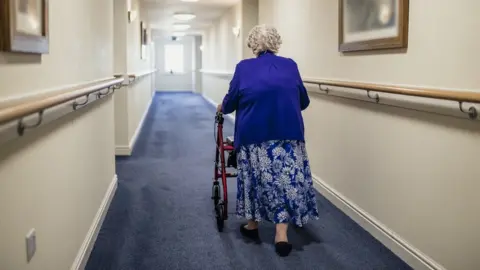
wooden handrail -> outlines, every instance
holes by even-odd
[[[25,117],[32,114],[42,112],[45,110],[67,102],[83,96],[88,96],[93,93],[111,87],[117,87],[125,80],[122,78],[112,78],[93,83],[88,83],[84,85],[72,88],[60,94],[37,99],[0,109],[0,125]]]
[[[328,86],[341,87],[353,89],[358,89],[368,91],[373,91],[394,94],[430,98],[463,102],[480,103],[480,92],[466,91],[453,91],[449,90],[427,89],[406,87],[400,86],[376,84],[355,82],[313,79],[303,79],[303,83],[316,84],[322,86]]]
[[[200,72],[206,74],[216,75],[227,76],[233,76],[233,71],[216,70],[213,70],[201,69]]]
[[[463,103],[467,102],[480,104],[480,92],[470,91],[458,91],[410,87],[390,85],[367,83],[330,80],[311,78],[304,77],[302,82],[310,84],[315,84],[319,86],[321,91],[327,94],[329,93],[330,89],[323,89],[322,86],[329,87],[327,86],[346,88],[354,90],[362,90],[367,92],[367,96],[372,99],[375,99],[378,104],[380,98],[378,94],[371,95],[370,92],[377,92],[409,96],[429,98],[442,100],[446,100],[459,102],[459,107],[460,111],[468,115],[471,119],[477,119],[478,115],[477,108],[473,106],[468,107],[467,109],[463,107]],[[207,70],[202,69],[201,72],[205,74],[224,75],[231,75],[234,73],[230,71]]]
[[[134,74],[129,75],[129,76],[133,76],[135,78],[139,78],[153,73],[157,71],[156,69],[152,69],[154,70],[150,70],[142,72],[141,72]]]
[[[391,94],[420,97],[459,102],[459,111],[468,115],[470,119],[478,119],[478,111],[476,107],[471,106],[467,109],[463,108],[463,103],[467,102],[474,103],[480,103],[480,92],[443,90],[436,89],[418,88],[399,86],[366,83],[341,81],[317,79],[304,78],[302,82],[310,84],[315,84],[319,86],[320,90],[328,94],[330,89],[322,89],[322,86],[329,86],[347,88],[355,90],[363,90],[367,92],[367,96],[372,99],[375,99],[378,104],[380,98],[378,94],[370,95],[370,92],[379,92]]]
[[[117,78],[119,78],[124,76],[128,78],[128,85],[132,83],[136,80],[140,78],[153,73],[157,71],[157,69],[154,69],[152,70],[141,72],[134,74],[129,74],[125,75],[117,74],[113,75]]]

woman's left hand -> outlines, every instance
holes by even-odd
[[[222,112],[222,105],[220,104],[218,105],[217,106],[217,112]]]

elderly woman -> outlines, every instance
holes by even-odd
[[[310,101],[299,73],[297,65],[292,59],[281,57],[276,55],[282,42],[276,28],[260,25],[253,28],[249,34],[247,46],[251,48],[256,58],[244,60],[237,64],[229,90],[217,110],[227,114],[236,111],[234,142],[237,153],[238,174],[237,185],[237,215],[248,220],[248,224],[242,224],[240,230],[243,236],[253,239],[259,239],[258,222],[264,220],[276,223],[275,249],[279,256],[286,256],[292,251],[292,245],[288,242],[287,231],[289,222],[302,228],[310,219],[318,219],[318,211],[304,139],[304,125],[301,111],[307,108]]]

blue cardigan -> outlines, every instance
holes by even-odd
[[[304,141],[304,125],[301,111],[307,108],[310,102],[306,89],[303,84],[297,65],[292,59],[281,57],[266,51],[255,58],[243,60],[237,64],[228,92],[224,98],[222,105],[222,113],[229,114],[236,111],[235,122],[234,143],[236,148],[246,145],[260,143],[271,140],[297,140]]]

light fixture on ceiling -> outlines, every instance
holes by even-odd
[[[173,27],[175,30],[181,31],[186,30],[190,28],[191,28],[191,26],[187,24],[174,24]]]
[[[173,16],[175,19],[183,21],[188,21],[193,19],[197,16],[195,14],[191,13],[175,13]]]
[[[176,37],[181,37],[185,36],[185,33],[183,32],[174,32],[172,35]]]
[[[180,0],[183,2],[197,2],[200,0]]]

